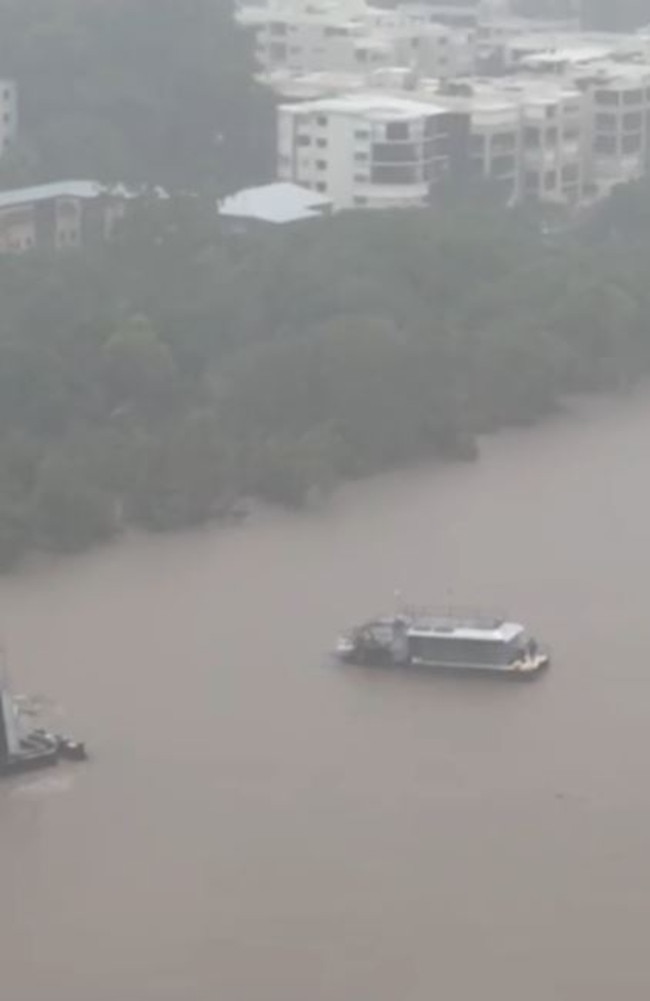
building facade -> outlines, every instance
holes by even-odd
[[[123,217],[128,196],[126,192],[107,189],[95,182],[71,181],[0,192],[0,253],[23,253],[33,249],[58,251],[79,249],[93,241],[101,241],[109,238],[118,220]]]
[[[8,150],[14,141],[17,133],[18,125],[18,113],[17,90],[15,82],[10,80],[0,80],[0,156]]]
[[[281,106],[279,110],[278,133],[278,174],[281,179],[295,182],[327,196],[332,202],[334,209],[416,207],[427,203],[431,187],[447,172],[449,161],[448,136],[448,114],[431,104],[383,94],[361,94]]]

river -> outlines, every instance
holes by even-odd
[[[266,516],[254,524],[167,538],[133,539],[112,548],[24,572],[0,583],[0,625],[19,687],[59,698],[71,729],[90,741],[92,762],[2,784],[0,791],[0,996],[6,1001],[283,1001],[645,1001],[650,995],[650,782],[650,401],[643,397],[582,408],[573,417],[491,439],[479,464],[416,471],[350,487],[324,512],[301,516]],[[322,656],[342,625],[391,606],[396,587],[413,602],[455,600],[507,609],[529,622],[554,650],[554,666],[545,677],[526,685],[334,667]]]

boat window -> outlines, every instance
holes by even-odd
[[[451,664],[483,664],[506,665],[512,658],[513,651],[509,645],[500,641],[482,640],[472,640],[431,636],[411,636],[410,641],[411,653],[413,657],[429,662]]]

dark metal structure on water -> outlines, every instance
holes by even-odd
[[[87,758],[87,752],[84,744],[61,735],[51,733],[44,729],[28,727],[16,699],[11,695],[4,671],[0,676],[0,777],[56,766],[63,759],[79,761]]]

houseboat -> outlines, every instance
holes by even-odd
[[[530,678],[549,666],[550,654],[528,633],[523,625],[505,618],[463,613],[438,613],[422,610],[369,621],[355,628],[338,640],[336,651],[339,660],[355,664],[402,666],[420,666],[439,670],[486,672]]]

